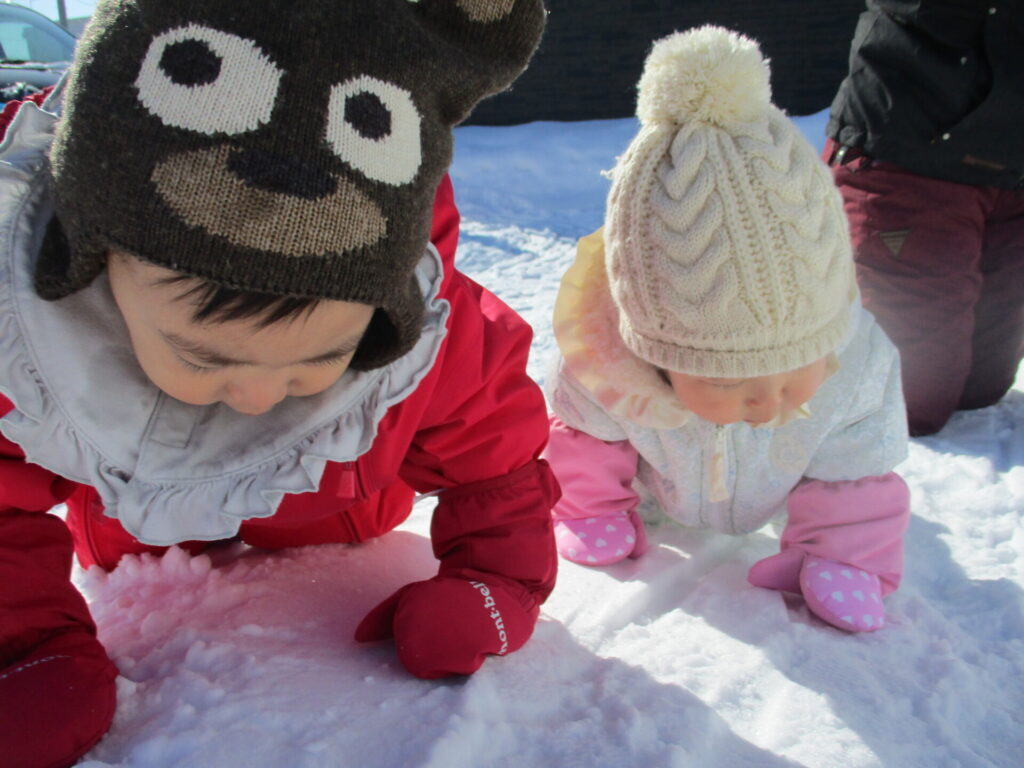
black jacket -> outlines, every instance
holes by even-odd
[[[867,0],[868,10],[861,15],[852,44],[849,72],[834,100],[826,133],[841,144],[862,148],[866,154],[928,176],[970,184],[1008,188],[1024,188],[1024,0]]]

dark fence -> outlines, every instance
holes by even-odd
[[[713,22],[756,38],[772,63],[774,101],[792,115],[812,114],[828,106],[846,71],[849,48],[857,18],[864,7],[864,0],[599,0],[548,0],[549,17],[546,35],[529,69],[511,90],[481,103],[469,121],[478,124],[510,124],[542,120],[580,120],[622,117],[634,114],[636,83],[652,41],[678,30]]]

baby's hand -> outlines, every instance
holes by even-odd
[[[800,573],[806,555],[801,549],[793,547],[759,561],[748,570],[748,581],[754,586],[775,590],[796,593],[800,593]]]
[[[760,560],[752,566],[748,573],[748,580],[753,586],[802,594],[811,612],[831,625],[849,632],[862,632],[880,629],[886,623],[879,578],[857,567],[806,554],[800,549],[793,547],[771,557]]]
[[[516,598],[500,585],[440,576],[406,585],[371,611],[356,629],[355,639],[362,643],[394,637],[399,659],[413,676],[427,679],[470,674],[479,668],[487,655],[502,655],[520,648],[532,634],[538,611],[527,612]]]
[[[643,554],[647,547],[644,525],[638,514],[634,511],[628,513],[622,512],[607,516],[556,520],[554,527],[558,552],[564,558],[573,562],[590,566],[609,565],[629,557],[636,558]]]

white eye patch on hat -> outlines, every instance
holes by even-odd
[[[284,72],[254,40],[200,25],[190,24],[157,35],[150,44],[135,83],[140,103],[166,125],[206,135],[234,136],[254,131],[270,122]],[[380,79],[363,75],[334,86],[328,95],[324,139],[329,150],[368,179],[396,186],[412,182],[421,164],[420,115],[408,90]]]

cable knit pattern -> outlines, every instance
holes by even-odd
[[[641,80],[638,113],[644,125],[616,167],[606,215],[606,256],[611,294],[620,311],[619,332],[631,351],[658,367],[696,375],[734,377],[766,375],[799,368],[831,352],[846,333],[850,306],[856,292],[849,237],[841,202],[826,168],[785,115],[768,100],[767,65],[754,42],[720,28],[705,27],[669,37],[655,44]]]

